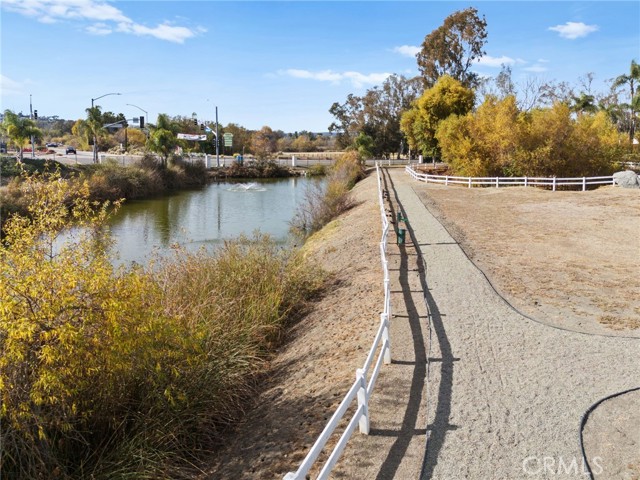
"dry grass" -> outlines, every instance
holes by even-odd
[[[479,266],[488,274],[496,287],[522,311],[534,317],[556,325],[585,332],[627,335],[640,327],[634,320],[640,311],[640,277],[637,272],[637,260],[640,247],[640,224],[637,205],[640,200],[640,190],[605,187],[585,192],[568,191],[558,192],[522,187],[472,189],[426,185],[415,182],[414,187],[424,201],[447,227]]]

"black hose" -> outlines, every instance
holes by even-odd
[[[639,391],[640,387],[636,387],[630,389],[612,394],[601,399],[592,405],[583,415],[581,421],[579,433],[579,441],[582,457],[583,455],[583,460],[589,474],[591,480],[595,480],[593,473],[591,468],[584,448],[583,437],[583,430],[586,423],[591,412],[596,408],[603,402],[616,397],[635,391]]]

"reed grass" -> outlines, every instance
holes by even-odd
[[[358,180],[364,177],[363,161],[356,151],[347,151],[339,157],[330,170],[325,183],[315,183],[310,185],[300,206],[296,211],[290,225],[292,233],[304,239],[319,230],[337,216],[351,208],[354,204],[350,191]]]
[[[295,251],[279,247],[268,237],[260,234],[227,242],[212,255],[203,251],[193,254],[177,250],[174,258],[161,260],[148,268],[114,269],[107,254],[108,241],[95,242],[108,213],[104,206],[96,212],[86,185],[77,193],[69,214],[66,200],[75,186],[65,181],[43,183],[32,180],[35,202],[29,206],[29,217],[14,216],[8,223],[6,239],[0,246],[0,380],[2,440],[0,444],[0,474],[3,479],[60,478],[126,479],[189,478],[197,469],[203,453],[213,448],[223,429],[238,419],[251,400],[258,376],[265,371],[267,359],[284,338],[289,324],[298,318],[324,283],[323,273]],[[54,253],[50,246],[71,216],[88,228],[86,236]]]

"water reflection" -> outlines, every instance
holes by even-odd
[[[307,185],[317,180],[300,177],[278,180],[269,180],[245,182],[229,182],[213,183],[199,190],[185,191],[169,196],[148,200],[127,202],[111,220],[110,225],[115,244],[115,251],[123,263],[137,262],[145,264],[154,250],[161,254],[169,250],[172,245],[179,244],[193,250],[202,246],[214,248],[225,240],[236,237],[241,234],[251,235],[257,229],[272,236],[277,242],[286,243],[289,239],[289,224],[297,206],[303,199]]]

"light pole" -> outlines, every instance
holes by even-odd
[[[97,164],[97,133],[98,132],[94,131],[93,146],[93,162]],[[91,98],[91,110],[93,113],[94,105],[94,101],[107,96],[114,95],[123,95],[120,93],[109,93],[105,94],[95,98]]]
[[[216,157],[217,167],[220,167],[219,150],[219,146],[218,125],[218,108],[216,105],[215,109],[216,117]]]
[[[127,103],[126,105],[135,107],[136,108],[137,108],[145,113],[145,125],[148,124],[148,112],[140,107],[136,105]]]
[[[35,148],[34,135],[31,135],[30,139],[31,141],[31,147],[32,159],[35,159]],[[30,93],[30,120],[33,120],[33,111],[32,100],[32,96]]]

